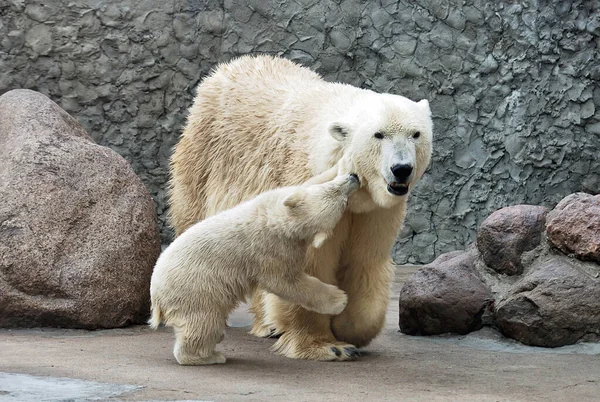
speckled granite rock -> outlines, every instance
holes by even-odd
[[[581,193],[575,193],[563,199],[554,209],[549,215],[546,227],[549,239],[553,245],[566,253],[573,253],[578,259],[595,261],[596,263],[600,263],[600,195],[593,196],[589,194]]]
[[[80,328],[111,328],[144,321],[149,309],[149,282],[154,263],[160,252],[160,240],[153,203],[147,191],[124,159],[112,150],[94,143],[77,121],[44,95],[28,90],[15,90],[0,96],[0,225],[0,327],[21,327],[44,326]]]
[[[580,270],[574,260],[563,256],[559,256],[543,262],[541,266],[515,284],[497,303],[495,311],[496,323],[504,334],[529,345],[551,347],[573,344],[589,335],[598,340],[600,336],[600,278],[595,278]]]
[[[527,205],[519,205],[500,209],[493,213],[482,223],[477,232],[477,246],[486,265],[501,274],[514,275],[523,273],[523,266],[521,262],[521,256],[523,252],[531,250],[539,245],[545,225],[545,219],[548,209],[544,207]]]
[[[493,298],[489,288],[482,281],[474,266],[475,252],[459,252],[441,256],[432,263],[418,271],[409,278],[401,290],[399,304],[399,324],[403,333],[413,335],[432,335],[450,332],[464,334],[481,328],[483,324],[481,318]]]

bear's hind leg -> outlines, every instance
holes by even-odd
[[[262,290],[256,289],[253,293],[249,310],[255,316],[249,333],[252,335],[263,338],[269,338],[278,336],[278,332],[274,325],[267,319],[267,315],[264,304],[266,293]]]
[[[215,350],[216,344],[221,342],[224,337],[224,331],[226,324],[226,318],[217,314],[199,314],[190,319],[183,325],[174,326],[176,339],[173,352],[176,359],[180,365],[204,365],[225,363],[226,359],[223,354]]]

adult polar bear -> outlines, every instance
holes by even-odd
[[[383,328],[393,272],[390,252],[406,213],[407,195],[429,165],[432,149],[432,124],[427,100],[415,102],[401,96],[377,93],[344,84],[326,82],[317,74],[288,60],[269,56],[244,56],[219,67],[200,84],[182,136],[171,159],[170,206],[171,223],[178,235],[195,223],[272,188],[299,184],[332,169],[343,156],[353,163],[364,186],[350,198],[348,210],[327,242],[320,249],[311,249],[305,271],[327,283],[336,284],[348,294],[348,306],[338,316],[320,315],[261,292],[253,295],[252,308],[255,316],[251,333],[265,337],[275,332],[282,334],[273,349],[288,357],[318,360],[346,360],[356,356],[356,347],[366,346]]]

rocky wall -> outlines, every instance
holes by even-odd
[[[600,193],[600,37],[599,6],[597,1],[549,1],[419,0],[415,1],[307,0],[147,0],[143,1],[57,0],[52,1],[0,0],[0,94],[14,88],[28,88],[45,93],[80,121],[99,144],[109,146],[128,160],[154,197],[162,227],[163,242],[168,242],[171,235],[165,220],[165,191],[170,153],[182,129],[197,84],[217,63],[242,54],[261,52],[278,54],[314,68],[327,79],[430,101],[435,123],[434,157],[430,169],[414,193],[406,225],[393,252],[396,262],[429,262],[440,253],[461,248],[474,238],[476,226],[491,212],[503,206],[526,203],[552,206],[567,194],[579,191]]]

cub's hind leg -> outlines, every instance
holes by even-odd
[[[226,317],[221,314],[215,313],[195,314],[187,318],[186,322],[180,325],[174,325],[176,340],[173,352],[175,357],[179,364],[184,365],[204,365],[225,363],[226,359],[223,354],[215,350],[216,345],[224,339],[224,331],[226,324]]]

